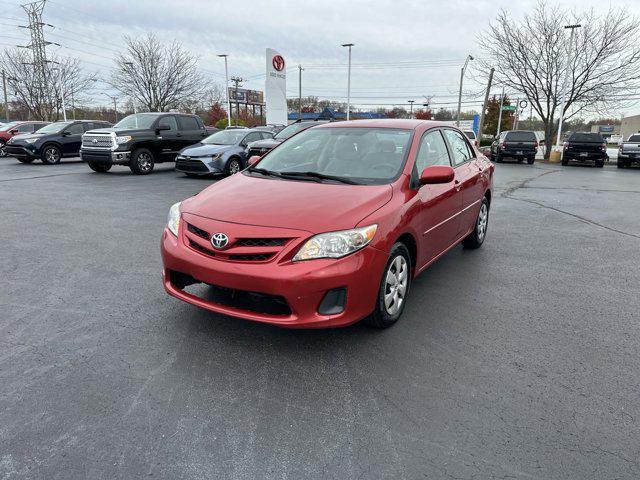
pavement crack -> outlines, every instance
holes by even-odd
[[[542,173],[533,177],[526,179],[511,187],[505,190],[500,196],[507,198],[512,198],[509,196],[516,191],[527,186],[527,184],[544,176],[553,173],[559,172],[560,170],[555,169],[553,170],[546,170]]]

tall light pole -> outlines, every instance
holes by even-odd
[[[410,118],[413,118],[413,105],[415,101],[413,100],[408,100],[408,102],[410,105]]]
[[[138,114],[137,113],[136,103],[134,98],[131,98],[133,106],[134,114]],[[124,66],[125,65],[131,68],[132,71],[134,69],[134,65],[133,62],[124,62]]]
[[[567,25],[563,28],[570,30],[569,44],[567,49],[566,70],[565,77],[562,84],[560,116],[559,121],[556,145],[556,149],[559,150],[561,143],[561,136],[566,99],[566,92],[570,73],[571,61],[571,56],[573,45],[574,34],[576,29],[581,27],[580,23],[573,25]]]
[[[301,120],[302,118],[302,71],[304,70],[301,65],[298,65],[299,73],[299,90],[298,101],[299,99],[298,106],[299,114],[298,119]]]
[[[62,68],[60,63],[56,61],[47,61],[47,63],[53,63],[59,66],[53,68],[58,70],[58,82],[60,91],[61,105],[62,110],[63,114],[63,119],[66,123],[67,119],[65,101],[64,93],[63,80],[63,73]]]
[[[229,93],[229,89],[228,66],[228,62],[227,60],[228,54],[217,54],[218,57],[224,58],[225,66],[225,89],[227,108],[227,126],[231,126],[231,107]]]
[[[458,105],[456,125],[459,127],[460,123],[461,107],[461,103],[463,83],[464,75],[469,62],[475,58],[469,54],[466,59],[465,63],[461,70],[459,93]]]
[[[346,118],[348,122],[350,119],[350,94],[351,72],[351,55],[352,47],[356,44],[350,43],[340,45],[343,47],[348,47],[348,74],[347,97],[347,116]]]
[[[118,122],[117,103],[117,96],[113,96],[106,93],[103,94],[107,96],[113,101],[114,108],[115,120],[114,124]]]

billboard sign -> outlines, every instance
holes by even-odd
[[[264,105],[264,96],[262,91],[244,89],[242,88],[235,89],[234,87],[229,87],[229,97],[232,103],[234,102],[252,105]]]
[[[270,125],[287,125],[286,81],[286,65],[284,57],[272,49],[266,48],[266,75],[265,86],[266,108],[266,123]]]

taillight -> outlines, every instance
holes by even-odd
[[[507,144],[504,140],[502,143],[501,141],[500,147],[504,149],[505,148],[507,147]]]
[[[563,149],[566,150],[568,149],[569,145],[569,143],[568,142],[564,142],[563,145]]]
[[[534,142],[534,148],[536,148],[536,150],[539,146],[538,142],[536,142],[538,141]]]
[[[607,146],[607,143],[603,143],[602,145],[602,149],[605,150],[606,150]]]

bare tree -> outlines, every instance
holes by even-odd
[[[36,78],[31,56],[28,51],[17,49],[7,49],[0,58],[0,62],[7,75],[9,91],[13,93],[20,108],[28,111],[31,118],[39,120],[58,120],[62,115],[62,92],[65,98],[67,108],[70,104],[70,97],[81,95],[89,89],[95,81],[95,74],[85,74],[81,68],[79,60],[54,56],[49,59],[45,66],[45,85],[39,85]]]
[[[153,34],[149,34],[141,39],[126,37],[127,53],[116,58],[116,66],[111,78],[112,85],[123,94],[131,98],[137,103],[144,106],[148,111],[166,111],[173,108],[178,108],[195,97],[209,86],[197,70],[197,59],[183,48],[180,43],[176,42],[166,45],[162,43]]]
[[[525,95],[544,125],[546,149],[545,158],[549,156],[554,134],[557,130],[556,121],[560,113],[563,81],[568,72],[565,119],[583,112],[620,108],[629,103],[626,99],[635,95],[640,87],[640,22],[623,9],[611,9],[600,17],[593,10],[583,13],[570,12],[560,7],[549,7],[544,1],[540,1],[534,11],[518,24],[507,11],[501,11],[496,20],[477,41],[486,54],[481,67],[488,72],[490,66],[495,66],[498,83]],[[577,29],[570,56],[571,60],[567,70],[568,33],[564,27],[568,24],[581,24],[582,28]]]

